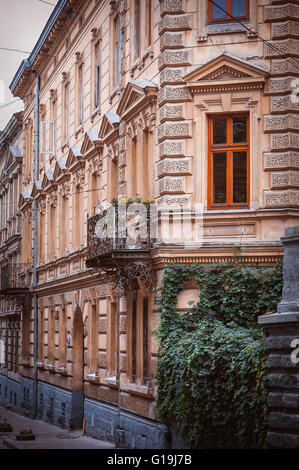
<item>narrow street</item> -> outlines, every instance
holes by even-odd
[[[20,415],[6,409],[0,405],[0,422],[7,421],[12,425],[14,431],[0,433],[0,450],[5,449],[111,449],[116,448],[114,444],[110,442],[100,440],[83,435],[81,430],[71,431],[65,430],[61,428],[38,420],[34,420]],[[17,441],[16,436],[20,431],[25,429],[31,429],[36,436],[35,440],[25,441]]]

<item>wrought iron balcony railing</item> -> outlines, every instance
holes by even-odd
[[[24,275],[24,271],[30,266],[26,264],[13,264],[7,263],[1,265],[0,270],[0,295],[15,295],[22,294],[29,289],[29,285],[28,276]]]
[[[97,214],[87,219],[87,267],[92,267],[117,264],[117,260],[136,260],[146,258],[155,240],[155,217],[156,217],[154,205],[148,204],[118,204],[110,207],[101,214]]]

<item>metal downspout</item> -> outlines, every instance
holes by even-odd
[[[34,366],[33,389],[33,398],[32,415],[34,419],[36,417],[37,409],[38,378],[37,369],[37,343],[38,339],[37,335],[38,319],[37,292],[36,294],[37,278],[37,203],[35,198],[34,201],[34,236],[33,259],[33,284],[34,290],[33,297],[34,319]],[[35,110],[35,144],[34,167],[34,179],[36,185],[38,180],[39,146],[39,76],[37,72],[35,72],[36,76]]]

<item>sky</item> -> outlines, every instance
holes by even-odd
[[[7,104],[17,99],[10,93],[9,86],[23,59],[28,58],[38,39],[42,31],[58,0],[0,0],[0,130],[3,130],[13,113],[17,112],[23,109],[23,103],[21,100],[7,106]],[[16,49],[29,52],[29,53],[2,50],[1,48],[5,48]]]

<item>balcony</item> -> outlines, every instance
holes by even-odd
[[[15,264],[5,263],[0,268],[0,295],[7,296],[18,296],[26,294],[29,290],[29,281],[27,275],[23,273],[29,265],[25,264]]]
[[[149,254],[155,240],[154,226],[155,214],[154,205],[148,204],[120,204],[111,206],[100,214],[96,214],[87,220],[87,259],[86,263],[87,267],[111,267],[132,261],[143,261],[149,258]]]
[[[106,272],[112,281],[126,289],[132,287],[132,283],[138,279],[149,287],[154,283],[154,275],[153,264],[150,252],[156,239],[155,232],[156,209],[155,204],[135,203],[130,204],[116,204],[111,206],[106,210],[99,214],[94,215],[87,220],[87,255],[86,266],[101,271]]]

